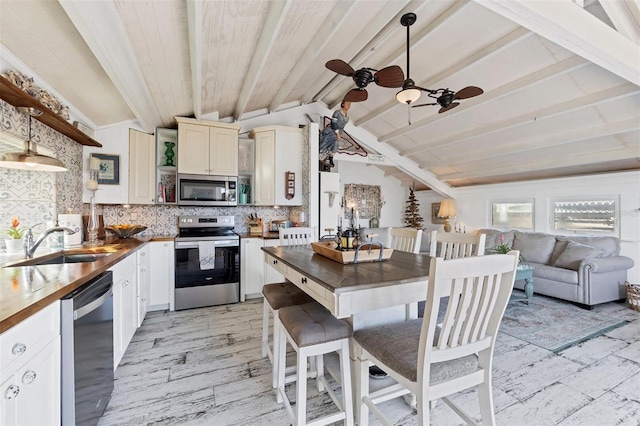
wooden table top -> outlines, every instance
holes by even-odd
[[[356,264],[343,264],[313,252],[312,248],[308,245],[301,246],[287,246],[265,247],[261,249],[293,269],[315,281],[336,294],[346,291],[352,291],[356,286],[358,290],[411,282],[422,280],[428,280],[429,274],[430,256],[423,254],[415,254],[398,251],[394,251],[390,259],[379,262],[363,262]]]

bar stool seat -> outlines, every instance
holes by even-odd
[[[278,370],[277,402],[285,402],[285,406],[292,419],[294,425],[306,425],[307,358],[316,357],[316,378],[319,391],[326,391],[338,408],[338,412],[311,421],[315,425],[323,425],[332,423],[342,420],[347,425],[353,425],[353,407],[349,350],[349,341],[352,334],[352,330],[349,324],[336,318],[320,304],[314,301],[309,303],[281,308],[279,314],[279,325],[280,341],[277,358],[279,363]],[[285,370],[287,341],[297,353],[296,396],[296,413],[292,409],[291,404],[285,392]],[[324,370],[323,355],[332,352],[338,352],[340,361],[340,378],[330,369],[326,369],[342,387],[342,397],[340,401],[325,379]]]
[[[277,381],[277,361],[274,357],[274,353],[277,353],[278,335],[275,331],[277,330],[278,315],[279,309],[284,307],[302,304],[311,302],[313,299],[288,280],[284,282],[264,285],[262,291],[264,297],[263,308],[262,350],[262,357],[268,357],[272,364],[273,369],[272,380],[272,387],[276,389]],[[272,341],[269,340],[269,315],[273,316],[273,328],[274,332]]]

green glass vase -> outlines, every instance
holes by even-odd
[[[165,166],[175,166],[173,159],[175,155],[175,153],[173,149],[174,148],[176,144],[173,142],[167,142],[169,141],[165,142],[164,143],[166,147],[165,154],[166,159]]]

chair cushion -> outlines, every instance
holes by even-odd
[[[413,382],[417,382],[417,367],[420,335],[423,319],[417,319],[410,321],[359,330],[355,331],[353,335],[354,340],[375,357],[401,375]],[[469,355],[464,357],[448,361],[430,364],[430,383],[434,384],[471,373],[478,369],[478,359],[476,355]],[[437,328],[435,339],[437,339],[439,334]]]
[[[572,241],[568,241],[566,247],[556,260],[553,265],[557,267],[574,270],[578,270],[580,263],[584,260],[602,256],[604,254],[603,250],[586,245],[577,243]]]
[[[279,315],[280,321],[296,344],[300,347],[308,346],[352,337],[352,329],[346,322],[336,318],[330,312],[317,302],[306,303],[306,304],[284,307],[279,310]]]
[[[284,307],[312,302],[313,299],[292,283],[288,281],[284,282],[264,285],[262,291],[266,302],[270,305],[273,310],[278,310]]]

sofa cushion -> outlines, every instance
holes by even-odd
[[[556,261],[558,257],[564,250],[568,242],[570,241],[600,249],[604,253],[599,257],[619,256],[620,246],[619,239],[611,236],[599,236],[595,237],[589,236],[556,236],[557,244],[551,259],[552,264]]]
[[[515,231],[515,236],[512,248],[520,251],[520,254],[529,262],[548,264],[556,244],[556,239],[554,235],[539,233],[526,233],[518,231]]]
[[[513,245],[514,235],[514,231],[504,231],[492,229],[480,229],[477,234],[486,234],[485,245],[485,249],[490,249],[499,245],[503,243],[500,240],[500,236],[504,234],[504,243],[510,247],[514,246]]]
[[[578,285],[579,281],[578,272],[574,270],[565,269],[561,268],[542,264],[530,263],[529,265],[534,267],[533,275],[534,277],[534,289],[535,287],[535,279],[538,278],[545,279],[549,281],[555,281],[563,283]]]
[[[567,269],[578,270],[580,263],[584,260],[602,256],[605,252],[601,249],[578,243],[572,241],[568,241],[564,250],[558,257],[553,264],[553,266]]]

